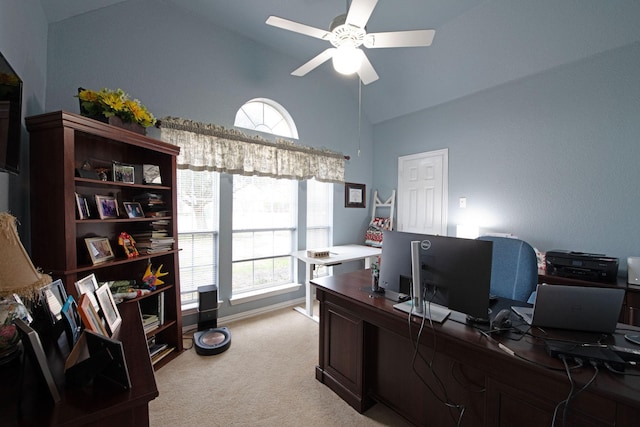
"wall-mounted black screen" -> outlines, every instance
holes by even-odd
[[[18,174],[20,162],[22,105],[22,81],[1,53],[0,54],[0,171],[6,171]]]
[[[492,255],[492,242],[487,241],[392,231],[384,231],[380,269],[380,286],[396,292],[410,293],[411,279],[411,241],[420,241],[421,288],[426,301],[431,301],[480,320],[488,318]]]

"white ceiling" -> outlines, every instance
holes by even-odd
[[[640,2],[635,0],[379,0],[367,25],[368,32],[377,32],[435,28],[436,33],[432,47],[365,50],[380,79],[364,87],[362,93],[363,110],[373,124],[456,99],[469,94],[538,73],[612,49],[640,41]],[[270,14],[327,30],[333,18],[347,11],[346,0],[154,0],[170,3],[183,10],[291,56],[293,70],[328,47],[327,42],[266,25],[265,21]],[[55,22],[96,9],[131,0],[40,0],[49,22]],[[311,80],[319,73],[334,73],[329,61],[301,78]],[[338,85],[341,79],[357,95],[357,78],[335,77]]]

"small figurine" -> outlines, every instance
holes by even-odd
[[[118,238],[118,244],[123,247],[125,253],[128,259],[129,258],[137,257],[140,254],[135,246],[135,241],[129,234],[125,232],[121,232]]]
[[[145,272],[142,279],[144,286],[150,290],[155,290],[158,285],[165,284],[160,278],[169,274],[166,272],[161,272],[163,265],[161,264],[153,273],[151,263],[149,263]]]

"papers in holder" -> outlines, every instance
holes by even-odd
[[[400,303],[396,304],[393,307],[404,312],[429,319],[434,322],[443,323],[448,317],[452,311],[442,306],[438,305],[434,303],[424,303],[423,313],[417,313],[412,300],[411,300]]]

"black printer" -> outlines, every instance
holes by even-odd
[[[546,270],[547,274],[590,281],[605,282],[615,282],[617,277],[619,261],[618,258],[608,257],[602,254],[595,254],[561,250],[546,251]]]

